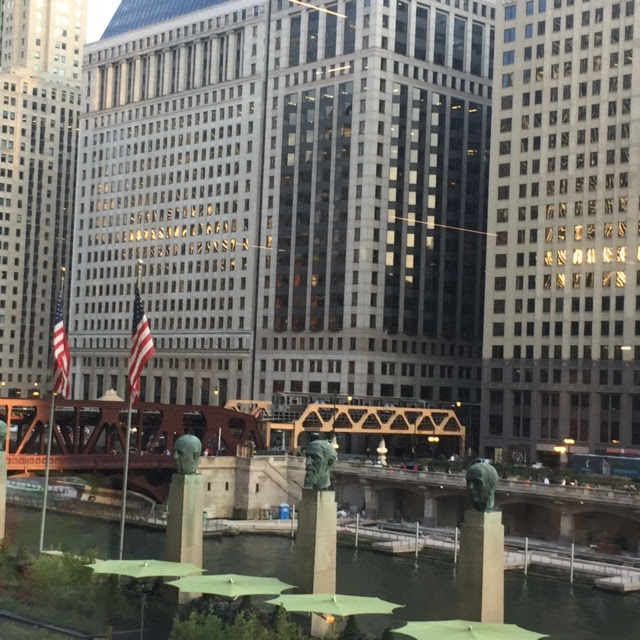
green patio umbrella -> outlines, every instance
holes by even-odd
[[[206,575],[188,576],[166,584],[177,587],[181,591],[217,595],[233,599],[243,596],[280,594],[282,591],[295,587],[276,578],[262,577],[234,574],[220,574],[216,575]]]
[[[192,563],[185,563],[155,560],[107,560],[86,565],[98,574],[107,574],[131,577],[137,579],[167,577],[179,577],[204,571]],[[144,626],[144,613],[146,594],[142,592],[141,597],[140,628],[140,640],[143,640]]]
[[[346,617],[347,616],[363,614],[390,614],[396,608],[403,606],[372,597],[331,594],[287,594],[268,601],[267,604],[278,605],[291,612],[304,612]]]
[[[476,640],[537,640],[548,636],[544,634],[529,631],[512,624],[503,624],[485,623],[461,620],[446,620],[444,621],[431,621],[409,622],[403,627],[392,630],[393,633],[406,635],[418,640]]]
[[[107,560],[102,562],[98,562],[88,565],[95,573],[119,575],[135,578],[180,577],[195,573],[201,573],[203,570],[194,564],[156,560]]]

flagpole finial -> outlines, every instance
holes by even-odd
[[[63,266],[61,267],[60,268],[60,272],[63,274],[67,273],[66,272],[66,268]]]

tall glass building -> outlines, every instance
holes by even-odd
[[[0,5],[0,94],[2,101],[0,113],[0,396],[35,397],[51,390],[51,341],[55,300],[60,281],[60,267],[70,267],[73,235],[78,120],[81,100],[81,66],[85,24],[85,0],[68,0],[64,3],[50,0],[28,3],[1,0]]]
[[[220,401],[232,397],[270,398],[274,391],[413,398],[472,406],[479,402],[484,250],[490,118],[494,6],[487,2],[375,2],[356,0],[321,3],[312,7],[276,0],[269,4],[234,1],[163,3],[168,13],[158,17],[145,0],[125,0],[100,41],[87,47],[85,59],[86,109],[82,117],[81,153],[88,164],[80,176],[76,230],[80,255],[74,274],[73,342],[77,354],[75,386],[81,396],[96,397],[107,385],[123,390],[135,259],[143,259],[143,293],[156,342],[156,356],[146,372],[146,399],[191,403],[212,401],[210,390],[218,388]]]
[[[634,1],[576,3],[563,0],[504,2],[497,15],[496,93],[493,120],[491,187],[489,198],[489,248],[487,265],[482,424],[482,454],[524,463],[537,459],[552,463],[559,458],[554,448],[569,440],[570,453],[640,453],[640,324],[636,318],[640,303],[640,245],[638,241],[640,137],[634,114],[640,107],[638,89],[640,70],[636,51],[640,22]]]

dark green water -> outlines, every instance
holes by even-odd
[[[620,596],[562,582],[525,577],[520,574],[507,573],[505,588],[505,621],[549,635],[555,640],[640,640],[640,595]],[[377,596],[407,606],[394,616],[374,616],[359,619],[364,630],[379,631],[388,625],[399,626],[406,620],[430,620],[455,618],[455,571],[451,564],[421,560],[416,568],[412,558],[338,548],[338,591],[342,593]],[[293,542],[286,538],[259,536],[240,536],[205,541],[203,566],[211,573],[231,572],[274,576],[291,583],[293,572]],[[77,551],[95,548],[102,557],[117,556],[118,524],[49,513],[44,545]],[[7,529],[12,540],[22,542],[34,551],[37,547],[40,521],[40,512],[9,508],[7,515]],[[161,558],[163,550],[163,533],[135,527],[127,527],[125,553],[128,557]]]

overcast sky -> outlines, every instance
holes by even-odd
[[[87,42],[93,42],[99,39],[121,1],[122,0],[88,0],[87,33]]]

